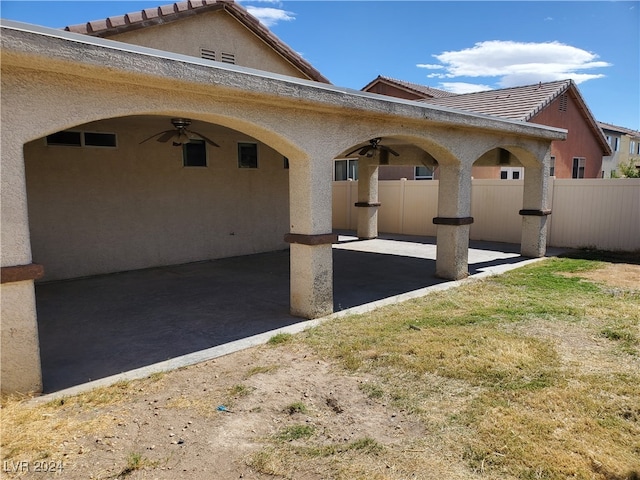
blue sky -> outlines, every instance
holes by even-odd
[[[379,75],[386,76],[459,93],[483,89],[494,89],[573,77],[596,120],[640,130],[640,1],[616,1],[394,1],[375,0],[359,1],[254,1],[244,0],[239,2],[257,16],[280,38],[338,86],[360,89]],[[146,1],[2,1],[1,17],[55,28],[165,4],[168,0]]]

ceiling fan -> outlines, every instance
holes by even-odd
[[[389,147],[380,144],[381,138],[380,137],[369,140],[370,145],[363,147],[359,147],[352,151],[346,154],[347,157],[357,152],[359,156],[373,157],[376,151],[379,151],[380,155],[380,164],[388,164],[388,154],[390,153],[396,156],[400,155],[395,151]]]
[[[190,130],[187,128],[191,123],[191,119],[181,118],[172,118],[171,122],[175,128],[161,132],[159,132],[140,142],[140,144],[144,143],[156,137],[158,142],[165,143],[172,139],[172,146],[181,146],[189,142],[194,139],[200,139],[215,147],[219,147],[219,145],[210,139],[200,133]]]

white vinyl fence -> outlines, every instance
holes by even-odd
[[[552,179],[550,191],[552,213],[548,218],[548,246],[579,248],[585,247],[616,251],[640,251],[640,179]],[[379,200],[381,204],[378,215],[380,232],[427,236],[436,236],[436,227],[431,220],[437,216],[438,181],[418,180],[400,180],[396,181],[379,181]],[[521,217],[518,212],[522,208],[523,180],[472,180],[472,215],[474,219],[470,232],[471,239],[515,243],[521,243]],[[333,225],[335,229],[355,230],[357,226],[357,182],[333,182]]]

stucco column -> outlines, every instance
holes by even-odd
[[[451,280],[458,280],[468,276],[468,251],[470,226],[474,219],[470,216],[471,208],[471,166],[455,165],[442,165],[439,169],[438,215],[432,222],[437,225],[437,241],[436,276]]]
[[[1,245],[0,324],[0,388],[3,393],[18,392],[42,392],[42,381],[34,286],[34,280],[41,277],[43,272],[41,266],[32,264],[27,209],[27,201],[23,152],[23,141],[13,138],[12,129],[4,128],[2,132],[2,171],[0,187],[1,197],[0,221],[2,226],[0,230]]]
[[[355,204],[358,209],[357,237],[361,239],[372,239],[378,237],[378,207],[381,205],[378,202],[378,177],[379,165],[371,159],[362,156],[359,161],[358,176],[358,200]]]
[[[285,236],[285,240],[290,244],[290,310],[292,315],[310,319],[324,316],[333,312],[333,274],[332,243],[337,242],[337,235],[332,234],[332,159],[316,157],[310,160],[290,161],[289,181],[290,199],[290,233]]]
[[[523,207],[519,212],[522,217],[521,250],[521,255],[528,257],[543,257],[546,252],[547,226],[547,216],[552,214],[548,204],[549,184],[548,166],[549,162],[548,153],[541,165],[525,167],[524,179]]]

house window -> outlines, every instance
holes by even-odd
[[[414,172],[414,178],[417,180],[422,180],[433,179],[433,171],[431,168],[424,166],[416,166]]]
[[[556,159],[555,156],[551,156],[550,158],[550,162],[549,175],[551,176],[555,176],[555,163]]]
[[[614,142],[614,150],[615,152],[619,151],[620,142],[620,138],[619,137],[615,137]]]
[[[335,181],[356,180],[358,179],[358,159],[345,159],[343,160],[335,160],[334,179]]]
[[[630,154],[634,154],[635,152],[635,145],[636,147],[635,141],[630,141],[630,145],[629,152]]]
[[[238,168],[251,168],[255,169],[258,168],[258,158],[257,143],[238,143]]]
[[[586,159],[582,157],[574,157],[573,160],[572,178],[584,178],[585,171],[585,167]]]
[[[65,146],[88,147],[104,147],[113,148],[117,147],[117,143],[116,134],[112,133],[86,132],[80,131],[63,131],[46,136],[46,144],[49,146]]]
[[[82,132],[74,131],[62,131],[47,136],[46,139],[47,145],[68,146],[82,146],[82,139],[81,141]]]
[[[501,167],[500,177],[501,179],[512,180],[518,180],[522,178],[524,173],[522,167]]]
[[[183,144],[183,166],[188,167],[207,167],[207,162],[206,145],[204,140],[192,140],[189,142]]]
[[[289,169],[289,159],[287,157],[283,157],[283,165],[284,169]]]

